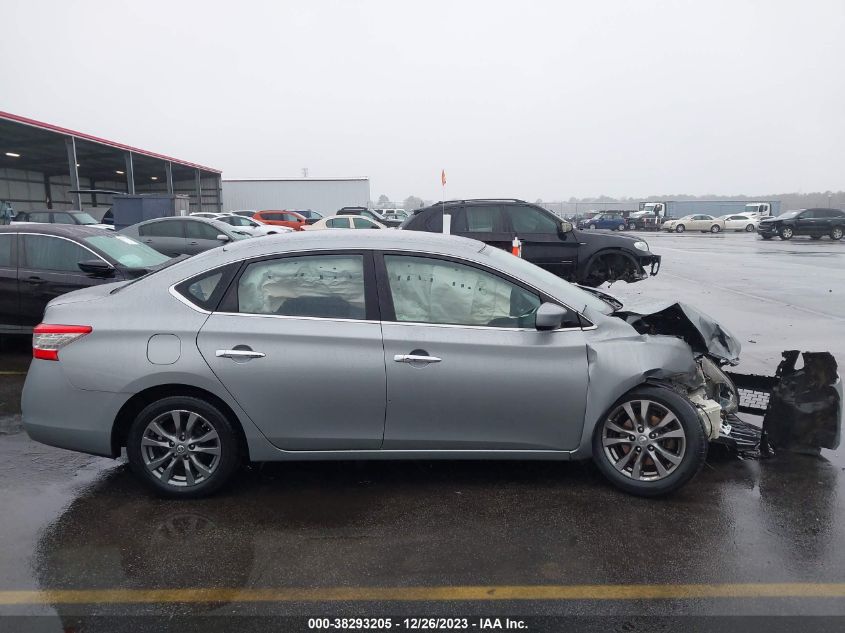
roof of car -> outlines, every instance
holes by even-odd
[[[83,238],[91,236],[107,234],[114,235],[114,231],[107,229],[93,227],[82,225],[39,223],[11,223],[13,224],[0,226],[0,232],[5,233],[13,232],[24,233],[36,233],[66,237],[70,237]]]
[[[247,240],[225,245],[223,250],[234,255],[233,259],[244,257],[254,257],[268,254],[306,250],[352,249],[356,248],[386,250],[396,249],[403,250],[417,250],[431,252],[476,253],[486,246],[483,242],[462,237],[425,232],[390,229],[360,229],[352,231],[307,231],[266,236],[259,239]]]

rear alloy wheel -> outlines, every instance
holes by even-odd
[[[618,231],[624,231],[626,227],[625,226],[624,224],[619,224],[617,228]]]
[[[745,227],[745,231],[748,232],[752,232],[756,229],[755,228],[753,224],[750,224]]]
[[[839,226],[831,228],[830,234],[830,238],[837,241],[843,239],[843,227]]]
[[[715,224],[711,226],[710,231],[712,233],[718,233],[721,231],[721,227],[719,225],[715,225]]]
[[[682,224],[680,224],[675,227],[675,230],[677,233],[681,233],[685,231],[685,226]]]
[[[174,396],[162,399],[149,405],[137,416],[130,429],[127,441],[127,452],[132,470],[161,494],[171,497],[194,498],[208,495],[220,488],[230,477],[239,463],[238,440],[230,422],[216,407],[199,398]]]
[[[627,492],[641,496],[658,496],[675,491],[695,476],[706,459],[708,443],[702,424],[693,405],[679,394],[667,388],[644,386],[634,390],[615,403],[609,412],[597,426],[593,438],[593,458],[601,471],[614,485]]]
[[[792,238],[794,234],[794,232],[792,228],[788,226],[780,228],[779,235],[782,240],[788,240]]]

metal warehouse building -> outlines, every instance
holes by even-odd
[[[343,206],[367,206],[370,199],[370,184],[368,178],[270,178],[266,179],[223,179],[223,210],[309,209],[325,215],[332,215]]]
[[[187,194],[190,198],[190,211],[221,211],[221,171],[193,163],[0,111],[0,201],[8,201],[16,211],[50,208],[59,209],[85,209],[111,206],[112,196],[107,193],[88,194],[70,193],[75,190],[100,190],[133,194],[152,193]]]

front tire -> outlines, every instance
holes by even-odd
[[[837,226],[832,228],[829,235],[831,239],[837,241],[843,239],[843,227]]]
[[[715,225],[715,224],[711,226],[710,231],[712,233],[718,233],[721,231],[721,227],[719,225]]]
[[[239,465],[240,457],[238,437],[230,421],[218,408],[199,398],[186,396],[170,396],[152,403],[143,409],[134,420],[129,431],[126,448],[130,466],[134,473],[161,495],[173,498],[196,498],[209,495],[224,485]]]
[[[789,240],[793,237],[794,233],[793,228],[786,226],[788,227],[782,227],[779,232],[779,235],[782,240]]]
[[[591,224],[587,227],[591,230],[595,230],[596,229],[596,225],[595,224]]]
[[[685,226],[682,224],[680,224],[675,227],[675,232],[679,233],[683,233],[685,230]]]
[[[708,441],[702,424],[694,407],[686,398],[667,388],[651,386],[640,386],[619,399],[597,425],[593,437],[593,458],[600,471],[613,484],[624,491],[638,496],[651,497],[668,494],[680,488],[694,477],[704,464],[707,455]]]

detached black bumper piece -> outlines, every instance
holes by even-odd
[[[833,450],[839,447],[841,439],[843,388],[834,357],[828,352],[803,352],[792,350],[785,352],[774,377],[729,373],[740,394],[740,412],[763,416],[762,435],[759,448],[764,454],[771,449],[813,454],[819,454],[821,447]],[[740,448],[750,448],[742,440],[754,440],[748,436],[749,425],[743,425],[737,438]],[[795,369],[799,356],[803,357],[803,367]],[[731,444],[731,433],[723,443]]]

